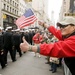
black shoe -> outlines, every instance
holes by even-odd
[[[9,65],[7,64],[6,62],[5,66]]]
[[[57,71],[53,70],[52,73],[55,73]]]
[[[19,56],[22,57],[22,54]]]
[[[16,59],[12,61],[13,62],[17,61],[16,60]]]
[[[27,52],[22,52],[25,53]]]
[[[44,63],[47,64],[49,64],[49,62]]]
[[[49,58],[44,58],[47,60]]]
[[[7,66],[3,65],[5,66],[2,66],[2,70],[3,69]]]
[[[6,61],[5,66],[7,66],[8,65]]]
[[[49,69],[49,71],[53,71],[53,69]]]

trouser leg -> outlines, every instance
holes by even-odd
[[[22,54],[22,53],[19,46],[16,47],[18,52],[19,52],[19,55],[21,58]]]
[[[8,50],[4,49],[4,59],[6,65],[7,63],[7,58]]]
[[[56,72],[57,68],[57,64],[55,63],[53,63],[53,72]]]
[[[12,49],[9,50],[12,61],[13,61],[17,60],[14,58],[14,53]]]
[[[5,66],[4,55],[5,54],[1,55],[0,54],[0,59],[2,70]]]

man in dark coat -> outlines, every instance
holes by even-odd
[[[5,66],[4,56],[3,43],[3,39],[2,28],[0,26],[0,61],[2,69],[6,67]]]
[[[33,36],[31,28],[29,31],[29,41],[32,46],[32,40]]]
[[[7,31],[3,34],[4,40],[4,45],[5,57],[5,64],[7,64],[7,56],[9,50],[11,57],[11,58],[14,63],[15,59],[13,55],[12,44],[12,34],[11,29],[13,29],[9,27],[8,29],[7,27]]]
[[[20,46],[19,46],[22,41],[21,40],[21,35],[18,29],[17,28],[16,33],[13,34],[13,38],[11,39],[13,39],[13,43],[14,53],[14,57],[16,60],[16,52],[20,52],[19,53],[20,58],[22,55],[22,53],[20,49]]]

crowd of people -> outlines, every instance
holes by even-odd
[[[25,38],[27,42],[31,45],[35,45],[38,46],[40,44],[53,42],[55,40],[51,38],[53,38],[53,35],[47,31],[44,31],[43,29],[43,31],[39,29],[34,29],[22,30],[18,29],[12,30],[12,27],[7,27],[4,31],[0,26],[0,49],[1,47],[0,52],[0,61],[2,69],[4,69],[8,64],[9,66],[8,61],[8,52],[9,52],[11,57],[11,61],[13,62],[17,61],[17,56],[16,58],[17,51],[19,55],[20,58],[26,51],[21,51],[20,46],[21,42],[22,44],[23,42],[22,38]],[[53,71],[56,72],[56,71],[55,66],[53,69],[55,69],[55,70],[51,71],[53,72]],[[49,63],[52,67],[51,63],[53,63],[49,61]],[[35,51],[34,56],[37,56]],[[41,57],[40,53],[38,56],[39,57]],[[50,60],[50,57],[49,58]]]
[[[32,37],[34,36],[35,32],[30,30],[25,30],[25,31],[18,29],[12,30],[12,27],[7,27],[4,31],[3,28],[0,27],[0,58],[1,68],[4,69],[8,64],[8,59],[7,61],[8,57],[8,52],[9,52],[11,57],[11,61],[14,62],[17,60],[16,55],[18,51],[20,58],[23,54],[24,53],[26,52],[24,51],[25,52],[21,51],[20,47],[20,43],[24,42],[22,41],[22,37],[25,37],[28,42],[32,45]]]
[[[49,31],[46,32],[45,30],[43,31],[39,29],[33,29],[23,30],[25,31],[17,29],[16,30],[12,30],[12,27],[7,27],[6,30],[2,30],[4,29],[0,28],[0,61],[2,69],[4,69],[8,64],[7,55],[8,57],[8,51],[10,54],[12,62],[15,62],[17,60],[16,55],[17,51],[18,52],[20,57],[21,57],[23,53],[27,52],[29,50],[33,51],[33,52],[41,54],[47,56],[47,60],[49,61],[47,61],[50,65],[50,72],[51,70],[53,74],[54,73],[57,71],[57,65],[61,63],[60,60],[62,58],[64,58],[64,61],[66,65],[72,74],[73,75],[75,75],[74,68],[74,58],[75,54],[74,52],[75,46],[74,48],[75,42],[74,40],[75,36],[75,18],[71,17],[65,17],[65,18],[62,22],[58,22],[57,25],[58,28],[59,26],[59,29],[57,29],[52,26],[47,25],[45,22],[40,22],[42,21],[37,22],[40,23],[38,24],[48,29]],[[39,57],[41,57],[40,54]]]
[[[75,59],[75,18],[70,16],[66,17],[65,16],[62,20],[62,21],[57,22],[57,26],[60,28],[57,29],[53,26],[49,25],[44,22],[40,21],[38,22],[39,24],[40,25],[48,29],[50,33],[51,33],[58,38],[58,42],[52,43],[46,44],[48,43],[39,44],[39,46],[34,45],[30,45],[23,37],[23,43],[20,44],[20,47],[22,51],[28,51],[30,48],[33,52],[37,52],[43,55],[47,56],[60,58],[64,58],[64,61],[67,66],[72,74],[73,75],[75,75],[75,68],[74,70],[75,66],[75,61],[74,63]]]

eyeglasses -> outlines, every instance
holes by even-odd
[[[66,25],[60,25],[57,27],[61,28],[64,28],[68,26],[74,26],[74,24],[70,24]]]
[[[63,28],[64,28],[70,25],[62,25],[58,27]]]

